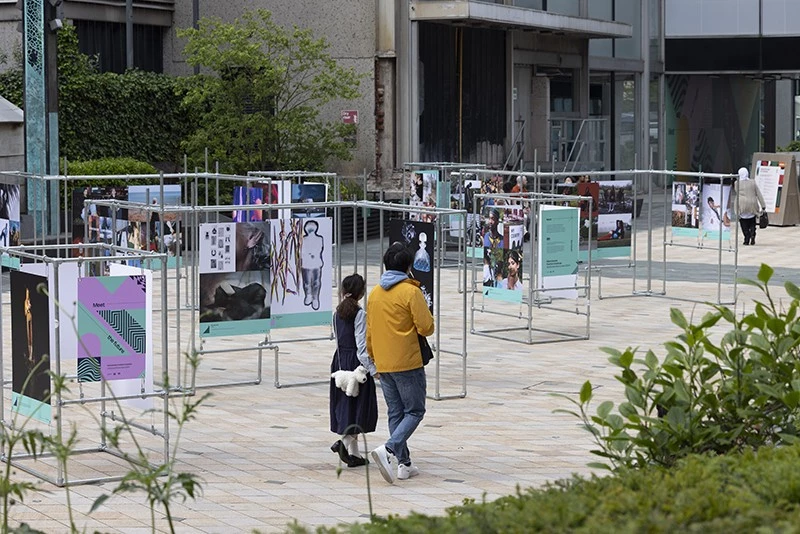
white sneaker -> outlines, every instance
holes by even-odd
[[[420,474],[420,470],[416,466],[412,464],[407,466],[403,464],[399,464],[397,471],[397,478],[401,480],[405,480],[416,476]]]
[[[372,451],[371,454],[374,462],[378,467],[382,476],[388,483],[393,484],[395,480],[395,473],[392,468],[391,461],[392,456],[388,451],[384,445],[382,445]]]

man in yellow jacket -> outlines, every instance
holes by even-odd
[[[372,290],[367,301],[367,329],[366,336],[367,350],[374,361],[388,410],[388,424],[390,436],[386,443],[373,450],[371,454],[384,479],[391,484],[397,478],[404,480],[419,474],[418,468],[412,464],[406,443],[424,417],[426,397],[426,378],[417,335],[428,336],[434,332],[434,320],[417,281],[408,277],[414,259],[413,252],[401,243],[397,242],[389,246],[382,259],[386,270],[381,277],[379,285]],[[396,471],[392,464],[397,461]]]

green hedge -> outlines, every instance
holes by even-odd
[[[112,73],[92,74],[62,86],[60,97],[60,135],[61,155],[71,160],[88,160],[112,156],[127,156],[146,161],[159,162],[179,162],[181,157],[180,142],[188,131],[189,122],[182,107],[176,79],[163,75],[138,71],[130,71],[122,75]]]
[[[595,532],[701,532],[706,533],[755,532],[797,532],[800,526],[800,448],[794,446],[785,448],[764,448],[739,455],[687,457],[671,470],[655,467],[624,471],[609,477],[562,481],[540,490],[529,490],[489,503],[470,503],[449,509],[445,517],[432,517],[416,514],[403,518],[377,519],[371,523],[328,529],[321,528],[318,532],[385,533],[435,532],[439,534],[454,533]],[[289,531],[307,532],[295,524]]]
[[[121,74],[97,72],[93,59],[79,52],[76,32],[73,26],[65,25],[58,35],[59,107],[59,140],[60,156],[72,161],[82,161],[110,157],[131,157],[142,161],[179,163],[182,157],[181,142],[192,129],[193,123],[188,111],[182,104],[183,96],[178,77],[134,70]],[[21,65],[0,74],[0,95],[20,107],[24,107],[22,98],[23,78]]]
[[[158,171],[151,164],[131,158],[119,157],[121,158],[105,158],[86,161],[68,162],[66,171],[71,175],[113,175],[136,174],[156,174]],[[64,172],[62,163],[62,172]]]

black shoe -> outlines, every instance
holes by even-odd
[[[347,464],[350,468],[363,466],[367,464],[368,462],[365,458],[358,456],[354,456],[350,455],[350,460]]]
[[[341,461],[349,466],[352,462],[352,458],[349,454],[346,447],[341,440],[338,440],[330,447],[332,451],[338,454]]]

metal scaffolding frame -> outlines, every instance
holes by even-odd
[[[496,206],[515,205],[526,214],[526,229],[530,238],[522,247],[528,253],[522,259],[531,258],[527,262],[527,290],[523,291],[519,305],[522,310],[515,314],[496,310],[494,305],[500,303],[507,307],[508,302],[488,298],[485,291],[476,291],[482,285],[478,280],[478,274],[483,272],[483,255],[477,259],[474,254],[470,259],[472,274],[472,298],[470,310],[470,333],[532,345],[538,344],[590,339],[590,322],[591,278],[587,276],[584,283],[579,283],[576,264],[575,286],[566,287],[544,288],[544,284],[539,275],[542,259],[539,253],[539,239],[537,223],[540,219],[541,205],[558,205],[581,200],[588,202],[590,214],[592,210],[592,198],[569,195],[559,195],[543,193],[515,193],[511,194],[475,194],[473,213],[480,213],[478,205],[490,200]],[[564,313],[584,318],[583,328],[571,333],[567,328],[556,329],[539,326],[535,320],[540,310],[547,312]],[[523,320],[525,325],[484,328],[476,327],[476,312]],[[527,331],[527,337],[523,339],[508,338],[508,332]],[[575,291],[574,299],[552,296],[567,291]],[[587,252],[587,267],[591,269],[591,248]],[[572,300],[574,305],[561,305]],[[591,244],[591,230],[588,239]]]
[[[61,390],[56,390],[49,400],[55,411],[54,421],[59,439],[63,436],[65,406],[100,403],[100,441],[97,446],[78,449],[70,452],[69,456],[93,453],[106,453],[130,462],[131,458],[110,449],[103,431],[107,421],[120,421],[131,430],[138,430],[163,439],[163,462],[168,463],[170,456],[170,441],[169,400],[171,396],[180,392],[162,389],[136,395],[115,396],[105,380],[100,378],[100,397],[86,398],[81,391],[80,398],[67,398]],[[113,254],[124,253],[125,260],[161,260],[161,364],[164,375],[169,376],[168,351],[167,284],[165,255],[156,253],[140,252],[104,244],[82,245],[59,244],[10,247],[0,247],[0,255],[16,257],[22,261],[44,264],[47,270],[52,270],[54,296],[49,296],[48,301],[56,321],[49,326],[56,339],[53,343],[54,353],[50,359],[55,365],[53,372],[56,376],[63,376],[60,332],[66,322],[60,319],[61,311],[56,301],[60,289],[59,266],[69,263],[77,263],[79,273],[83,265],[93,262],[109,261]],[[51,453],[35,454],[14,454],[8,457],[4,452],[0,459],[39,479],[60,487],[108,482],[122,479],[124,475],[70,480],[65,479],[64,469],[60,462],[56,465],[56,476],[51,476],[22,462],[26,460],[35,460],[55,456]],[[163,428],[159,429],[153,424],[148,426],[116,413],[113,408],[120,400],[162,398]],[[2,326],[4,314],[2,281],[0,279],[0,382],[5,386],[4,370],[5,340],[2,336]],[[14,428],[15,419],[6,419],[5,396],[0,394],[0,424]],[[70,257],[72,251],[78,251],[82,256]],[[87,252],[101,253],[93,256]]]

